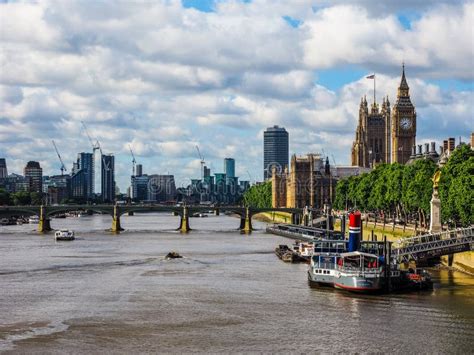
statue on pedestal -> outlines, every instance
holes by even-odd
[[[430,204],[430,233],[441,232],[442,228],[441,223],[441,203],[438,194],[438,188],[441,175],[441,171],[437,170],[433,176],[431,180],[433,181],[433,191],[432,198]]]

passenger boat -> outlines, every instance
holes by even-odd
[[[313,243],[306,242],[296,241],[294,245],[293,246],[293,251],[296,255],[298,261],[309,263],[313,254],[313,250],[314,246]]]
[[[75,239],[74,232],[70,230],[59,230],[55,232],[55,240],[58,241],[71,241]]]
[[[28,220],[29,223],[32,224],[38,224],[39,222],[39,217],[37,216],[31,216]]]

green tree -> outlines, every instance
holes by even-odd
[[[31,203],[33,205],[39,205],[43,204],[43,194],[41,193],[36,192],[32,192],[30,193]]]
[[[272,185],[270,180],[266,182],[258,185],[255,185],[250,188],[244,193],[243,200],[245,206],[259,208],[272,208]]]
[[[474,152],[467,144],[462,144],[452,152],[446,164],[441,170],[441,176],[439,184],[439,191],[441,202],[441,212],[443,221],[455,225],[469,225],[474,223],[474,164]]]
[[[31,204],[31,197],[29,192],[24,191],[20,191],[12,194],[13,202],[14,205],[27,205]]]
[[[12,201],[11,200],[10,192],[9,194],[5,189],[1,188],[0,189],[0,205],[11,205]]]

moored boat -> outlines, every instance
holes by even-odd
[[[55,240],[58,241],[71,241],[75,239],[74,231],[68,230],[59,230],[55,232]]]
[[[284,245],[282,244],[275,248],[275,253],[282,261],[287,262],[294,262],[294,254],[292,250],[286,245]]]
[[[39,217],[37,216],[31,216],[28,220],[29,223],[32,224],[38,224],[39,222]]]

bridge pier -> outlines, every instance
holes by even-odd
[[[48,232],[52,230],[50,223],[50,219],[46,216],[45,207],[42,205],[41,204],[40,210],[40,214],[38,228],[38,232],[40,233],[44,233]]]
[[[189,212],[188,207],[184,207],[183,209],[183,213],[181,214],[180,225],[179,229],[182,233],[186,233],[190,231],[191,230],[189,224]]]
[[[112,218],[112,225],[111,232],[117,234],[124,230],[121,226],[120,221],[120,213],[118,205],[115,205],[114,208]]]
[[[251,216],[250,209],[247,207],[245,211],[245,215],[241,215],[240,230],[245,233],[251,233],[253,229],[251,221]]]

